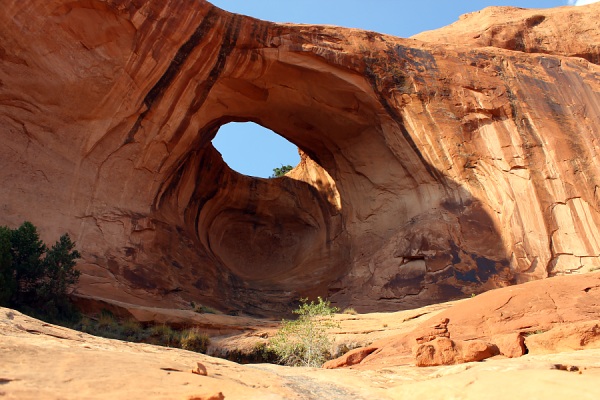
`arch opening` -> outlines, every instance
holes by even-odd
[[[252,122],[232,122],[220,127],[212,143],[216,150],[220,152],[226,164],[235,171],[244,175],[263,178],[269,178],[273,176],[275,168],[280,168],[289,166],[294,167],[300,163],[300,157],[297,146],[273,131]]]

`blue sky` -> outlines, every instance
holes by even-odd
[[[599,0],[514,0],[476,1],[428,0],[414,1],[388,0],[212,0],[213,4],[225,10],[275,22],[289,22],[315,24],[326,24],[365,29],[401,37],[408,37],[426,30],[436,29],[456,21],[460,15],[479,10],[488,6],[512,6],[528,8],[548,8],[567,5],[581,5]],[[241,173],[252,176],[267,177],[271,175],[273,168],[283,165],[296,165],[299,161],[296,147],[279,136],[263,128],[250,123],[224,125],[220,130],[213,142],[231,168]]]

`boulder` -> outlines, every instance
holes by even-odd
[[[526,348],[524,344],[525,340],[524,335],[520,332],[514,332],[510,333],[493,336],[490,341],[495,344],[499,350],[500,354],[509,358],[514,358],[523,356],[526,352]]]
[[[415,346],[413,352],[416,366],[420,367],[456,364],[479,361],[492,357],[498,354],[498,348],[494,345],[480,340],[466,341],[455,341],[445,337],[440,337],[431,341]]]
[[[340,357],[326,362],[322,367],[326,369],[332,369],[346,367],[358,364],[369,355],[378,349],[375,347],[363,347],[361,348],[355,349],[348,352]]]

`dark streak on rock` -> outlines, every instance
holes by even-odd
[[[146,110],[141,113],[132,128],[129,132],[125,141],[125,144],[133,142],[133,138],[139,129],[142,123],[155,101],[161,97],[177,75],[185,62],[189,57],[191,53],[198,45],[206,32],[212,29],[218,19],[218,15],[215,8],[211,8],[198,27],[186,42],[178,50],[166,71],[156,84],[148,93],[143,100]]]
[[[226,23],[227,27],[217,59],[206,80],[196,90],[195,98],[185,116],[175,131],[170,143],[171,146],[177,143],[188,127],[192,116],[196,114],[203,105],[225,66],[228,57],[235,48],[242,24],[243,17],[235,14],[231,16],[231,20]]]

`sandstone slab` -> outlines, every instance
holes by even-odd
[[[535,398],[556,399],[571,397],[591,400],[600,396],[597,383],[600,378],[600,349],[595,349],[503,359],[492,358],[483,363],[477,363],[419,368],[409,365],[371,365],[371,369],[354,370],[356,366],[341,369],[293,368],[265,364],[245,366],[183,350],[129,343],[95,337],[48,324],[25,316],[15,311],[2,308],[0,312],[0,350],[3,356],[0,360],[0,391],[6,399],[92,399],[119,398],[142,399],[201,399],[220,398],[221,394],[227,399],[297,399],[316,398],[364,400],[374,398],[385,400],[398,399],[445,399],[453,397],[467,399]],[[210,371],[208,376],[194,375],[190,371],[199,361]]]
[[[584,349],[587,348],[600,348],[600,320],[591,321],[585,321],[557,326],[546,332],[538,333],[530,335],[525,338],[525,344],[530,354],[545,354]]]
[[[409,39],[338,27],[272,23],[226,12],[205,1],[146,0],[138,1],[8,0],[0,12],[0,99],[0,180],[2,184],[0,224],[15,226],[28,219],[40,228],[44,241],[52,242],[68,231],[82,254],[80,294],[90,300],[110,298],[139,305],[181,308],[193,301],[234,314],[285,315],[299,297],[322,295],[343,307],[351,304],[360,311],[408,309],[553,275],[588,271],[600,266],[600,214],[597,209],[600,166],[596,147],[600,115],[598,49],[599,5],[538,10],[494,8],[470,15],[449,28]],[[275,131],[301,148],[302,161],[289,175],[279,179],[262,179],[242,175],[230,169],[210,142],[223,124],[250,120]]]

